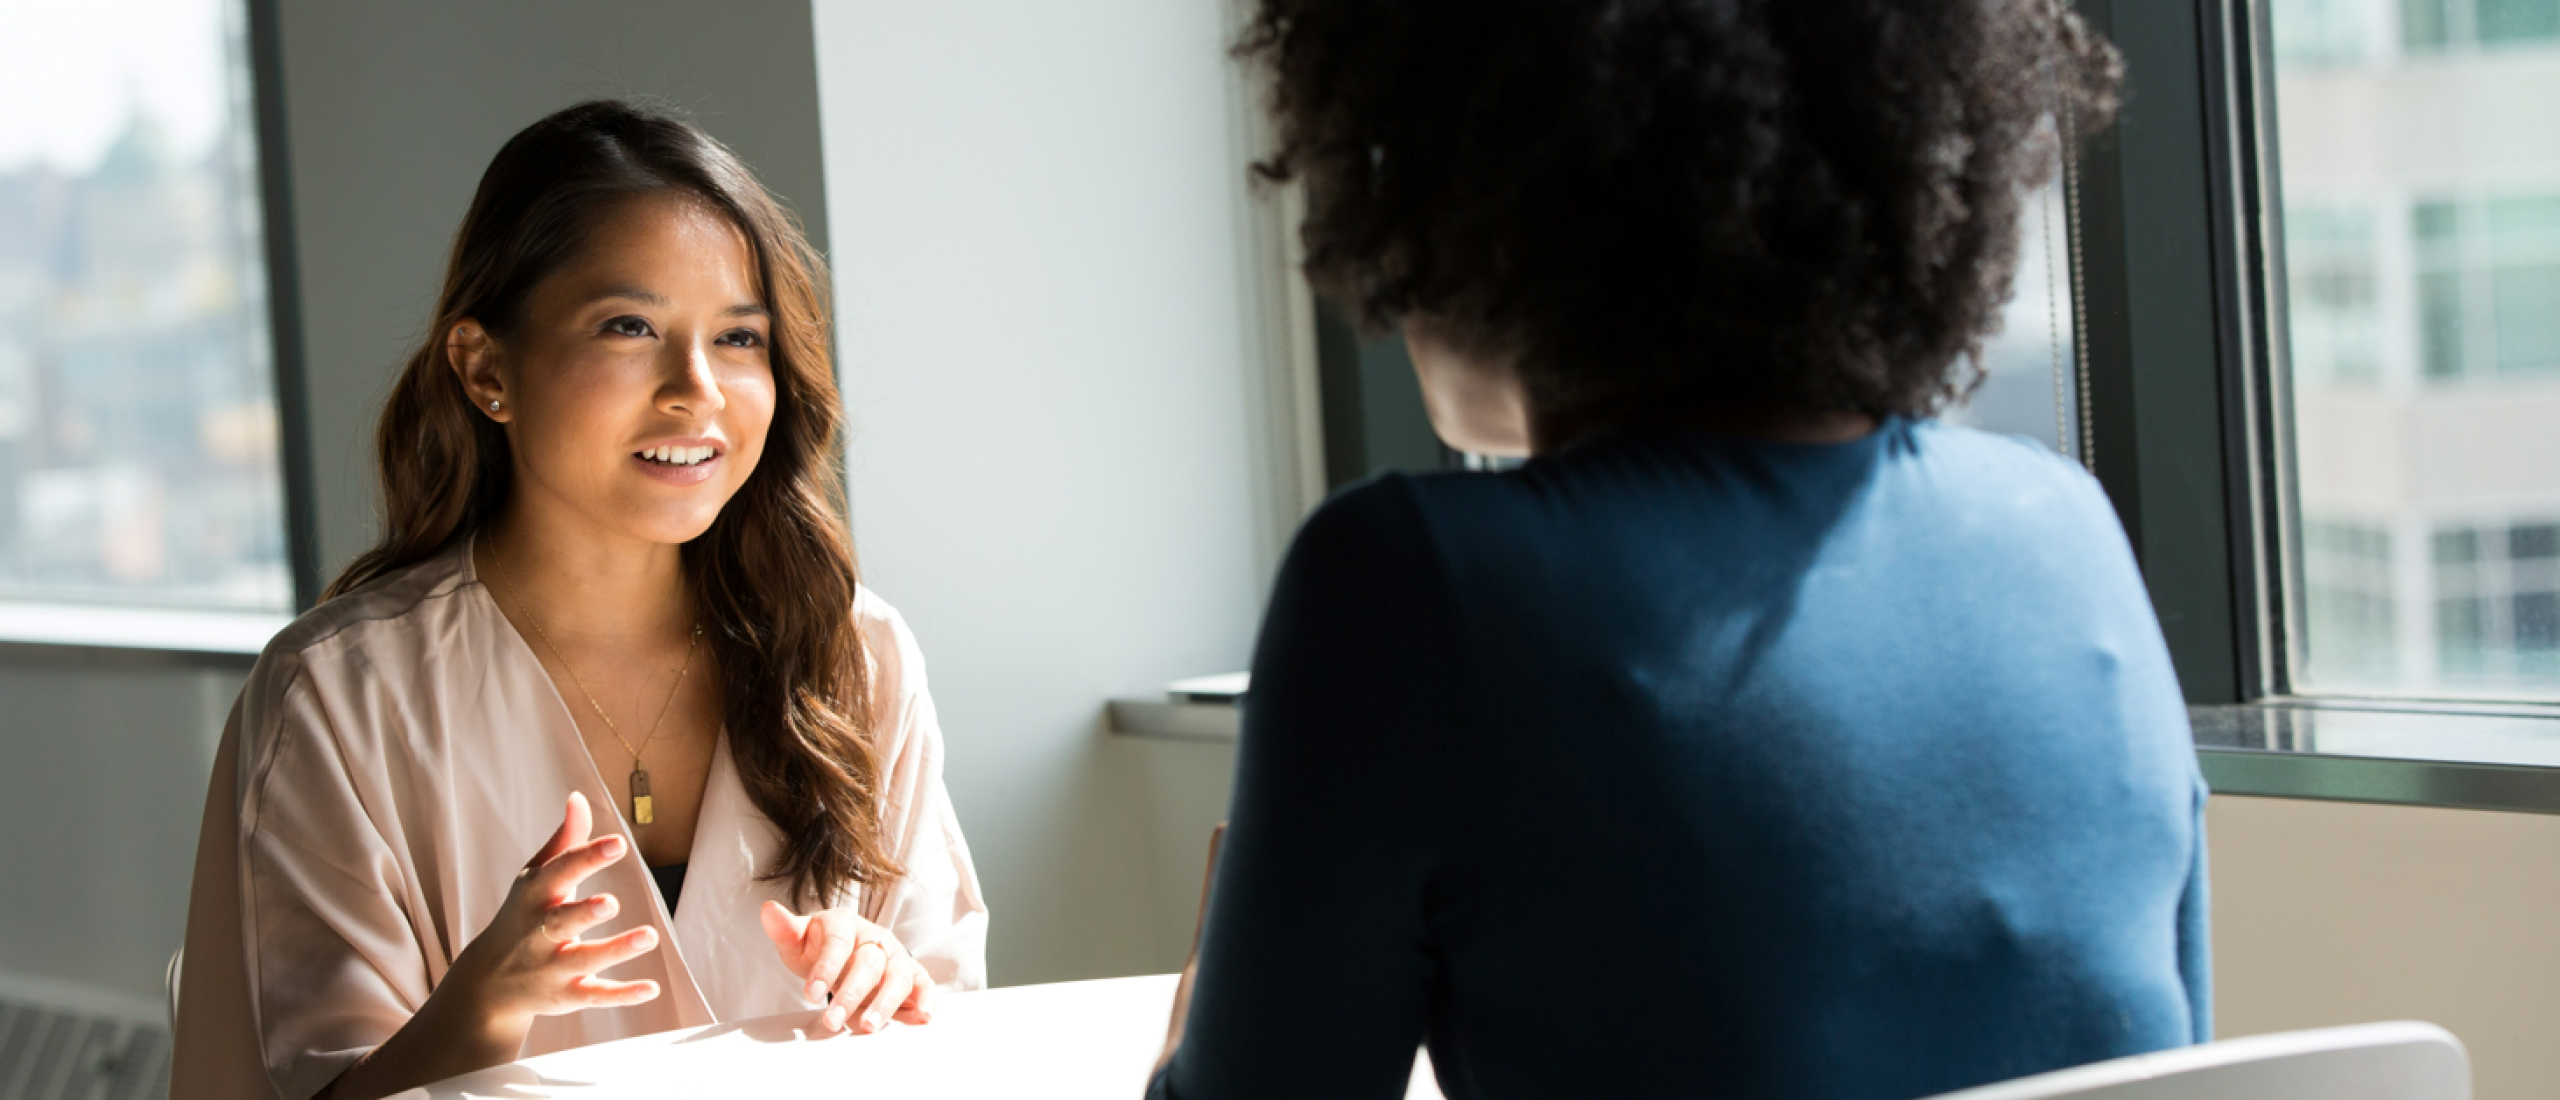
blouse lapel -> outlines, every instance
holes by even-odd
[[[764,879],[776,865],[782,844],[778,832],[746,796],[725,732],[717,742],[704,793],[675,930],[706,1000],[728,1018],[761,1016],[806,1008],[799,996],[800,983],[787,971],[762,926],[760,912],[767,899],[788,904],[788,883]]]

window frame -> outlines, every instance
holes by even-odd
[[[2128,74],[2119,120],[2082,150],[2080,211],[2095,469],[2139,558],[2190,705],[2231,705],[2287,694],[2281,655],[2288,642],[2284,571],[2269,550],[2291,544],[2268,520],[2279,519],[2290,428],[2277,340],[2283,305],[2259,289],[2281,284],[2281,252],[2263,246],[2281,238],[2267,153],[2272,114],[2253,78],[2262,67],[2239,64],[2235,42],[2265,41],[2237,23],[2262,21],[2263,6],[2253,0],[2191,0],[2190,4],[2116,4],[2114,0],[2081,0],[2079,7],[2124,53]]]
[[[257,142],[259,182],[272,349],[272,383],[276,390],[287,555],[296,615],[317,605],[325,583],[320,576],[318,526],[307,372],[287,132],[287,103],[282,75],[281,0],[242,0],[246,10],[252,101],[251,125]]]
[[[2528,722],[2536,735],[2560,736],[2560,703],[2302,694],[2290,677],[2303,623],[2302,544],[2293,492],[2295,455],[2270,0],[2201,0],[2164,4],[2079,0],[2076,7],[2123,52],[2129,76],[2118,121],[2081,151],[2081,231],[2095,473],[2116,508],[2138,557],[2195,722],[2203,771],[2216,793],[2560,814],[2560,767],[2446,752],[2436,738],[2485,724]],[[2323,751],[2319,728],[2350,716],[2366,734],[2355,749]]]

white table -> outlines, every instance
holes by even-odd
[[[944,996],[930,1026],[895,1025],[875,1035],[807,1038],[816,1010],[683,1031],[674,1031],[566,1051],[483,1070],[400,1095],[399,1100],[636,1100],[669,1097],[814,1095],[855,1098],[1015,1098],[1132,1100],[1141,1096],[1162,1044],[1177,976],[1155,976],[1017,987]],[[1425,1063],[1418,1061],[1412,1097],[1438,1099]]]

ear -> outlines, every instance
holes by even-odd
[[[444,349],[446,360],[455,373],[464,391],[479,411],[500,423],[508,422],[513,416],[512,397],[500,370],[497,343],[482,324],[471,318],[465,318],[454,323],[446,334]]]

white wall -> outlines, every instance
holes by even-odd
[[[1148,775],[1178,775],[1176,799],[1223,798],[1224,768],[1172,765],[1100,732],[1106,698],[1160,693],[1167,679],[1244,668],[1268,573],[1293,519],[1286,431],[1276,429],[1265,275],[1281,268],[1245,183],[1245,107],[1225,54],[1221,4],[1199,0],[1103,0],[1067,5],[989,0],[818,0],[816,14],[823,128],[851,441],[851,502],[867,581],[907,616],[923,645],[950,748],[949,782],[993,907],[991,973],[999,985],[1173,968],[1188,942],[1189,911],[1167,918],[1152,899],[1198,892],[1196,860],[1167,879],[1150,869],[1152,847],[1206,842],[1150,835]]]

